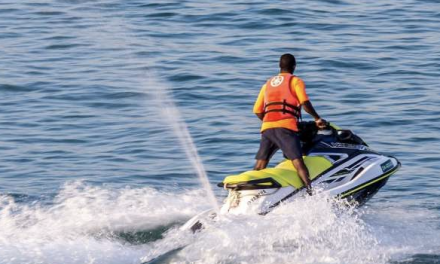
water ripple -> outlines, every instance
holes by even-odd
[[[119,188],[146,184],[161,188],[174,184],[185,188],[199,186],[196,177],[168,122],[161,115],[163,105],[156,103],[154,91],[169,90],[185,119],[213,183],[219,181],[226,175],[250,169],[258,146],[260,121],[252,114],[252,106],[262,84],[277,71],[279,55],[285,52],[295,53],[298,63],[296,73],[305,80],[309,96],[321,115],[342,127],[352,129],[367,141],[374,150],[397,156],[404,165],[396,178],[392,178],[371,205],[378,207],[384,197],[405,208],[407,203],[421,203],[432,210],[440,195],[438,191],[440,145],[438,137],[440,115],[438,85],[440,74],[440,16],[437,0],[380,1],[368,3],[330,0],[284,3],[261,1],[222,1],[214,3],[195,0],[179,1],[116,1],[55,0],[42,2],[35,1],[5,2],[0,7],[0,152],[0,191],[32,197],[55,194],[66,181],[81,178],[97,185],[112,183]]]

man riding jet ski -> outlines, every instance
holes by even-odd
[[[257,161],[254,170],[245,172],[241,174],[226,177],[219,186],[229,190],[228,196],[219,214],[256,214],[265,215],[279,205],[297,197],[298,193],[305,189],[308,194],[312,195],[312,187],[318,187],[332,196],[343,198],[362,204],[374,195],[386,182],[391,175],[396,172],[400,164],[395,158],[381,155],[369,149],[363,140],[348,130],[342,130],[330,125],[318,115],[310,102],[305,90],[304,82],[298,77],[293,75],[296,65],[295,57],[290,54],[283,54],[279,60],[280,73],[268,80],[261,90],[254,106],[254,113],[263,121],[261,130],[262,136],[259,150],[256,156]],[[196,230],[201,227],[201,221],[213,212],[208,211],[190,220],[182,228]],[[270,159],[278,149],[282,150],[284,155],[287,159],[279,164],[274,168],[266,168]],[[314,117],[315,122],[298,122],[301,118],[301,107]]]
[[[290,160],[307,189],[309,194],[312,194],[309,172],[302,157],[300,142],[297,135],[298,129],[298,120],[301,119],[301,107],[314,118],[318,127],[325,127],[326,121],[320,118],[310,101],[305,89],[305,85],[301,78],[292,74],[296,67],[296,58],[291,54],[285,54],[280,57],[279,65],[280,69],[279,74],[269,79],[262,87],[255,103],[253,111],[262,122],[260,147],[256,155],[256,163],[254,169],[257,170],[265,169],[270,159],[277,150],[281,149],[286,158]]]
[[[333,197],[344,199],[353,204],[360,206],[370,199],[388,180],[400,167],[400,163],[396,158],[380,154],[370,149],[362,139],[348,130],[343,130],[331,124],[320,131],[314,122],[299,122],[298,126],[300,131],[299,136],[302,142],[302,150],[305,155],[303,159],[310,173],[311,184],[314,189],[328,194]],[[224,214],[254,214],[265,215],[278,206],[304,195],[306,188],[290,160],[284,160],[273,168],[247,171],[240,174],[226,177],[218,186],[228,190],[228,195],[219,213]],[[216,213],[210,210],[198,215],[188,221],[182,228],[195,231],[201,228],[203,222],[211,218],[215,218]]]

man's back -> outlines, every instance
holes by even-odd
[[[296,98],[300,104],[302,104],[309,99],[306,93],[305,85],[302,79],[294,75],[293,74],[290,80],[290,91],[292,95]],[[297,120],[292,117],[292,118],[269,122],[265,120],[262,124],[261,131],[262,132],[267,129],[281,127],[279,128],[284,128],[289,129],[294,131],[298,131],[297,124]],[[265,100],[266,90],[269,82],[274,78],[273,76],[263,85],[261,89],[257,99],[254,105],[253,111],[255,114],[264,113],[265,107]],[[287,73],[281,73],[276,76],[280,76],[285,77],[292,74]]]

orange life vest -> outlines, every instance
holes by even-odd
[[[284,119],[294,119],[297,121],[300,117],[301,109],[301,105],[296,95],[293,95],[291,91],[291,82],[294,75],[289,74],[285,75],[278,75],[271,78],[267,81],[264,99],[264,115],[263,122],[269,122],[278,121]]]

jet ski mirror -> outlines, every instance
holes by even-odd
[[[353,135],[353,133],[349,130],[338,130],[337,132],[337,136],[339,140],[343,141],[347,141],[351,139],[352,139]]]

